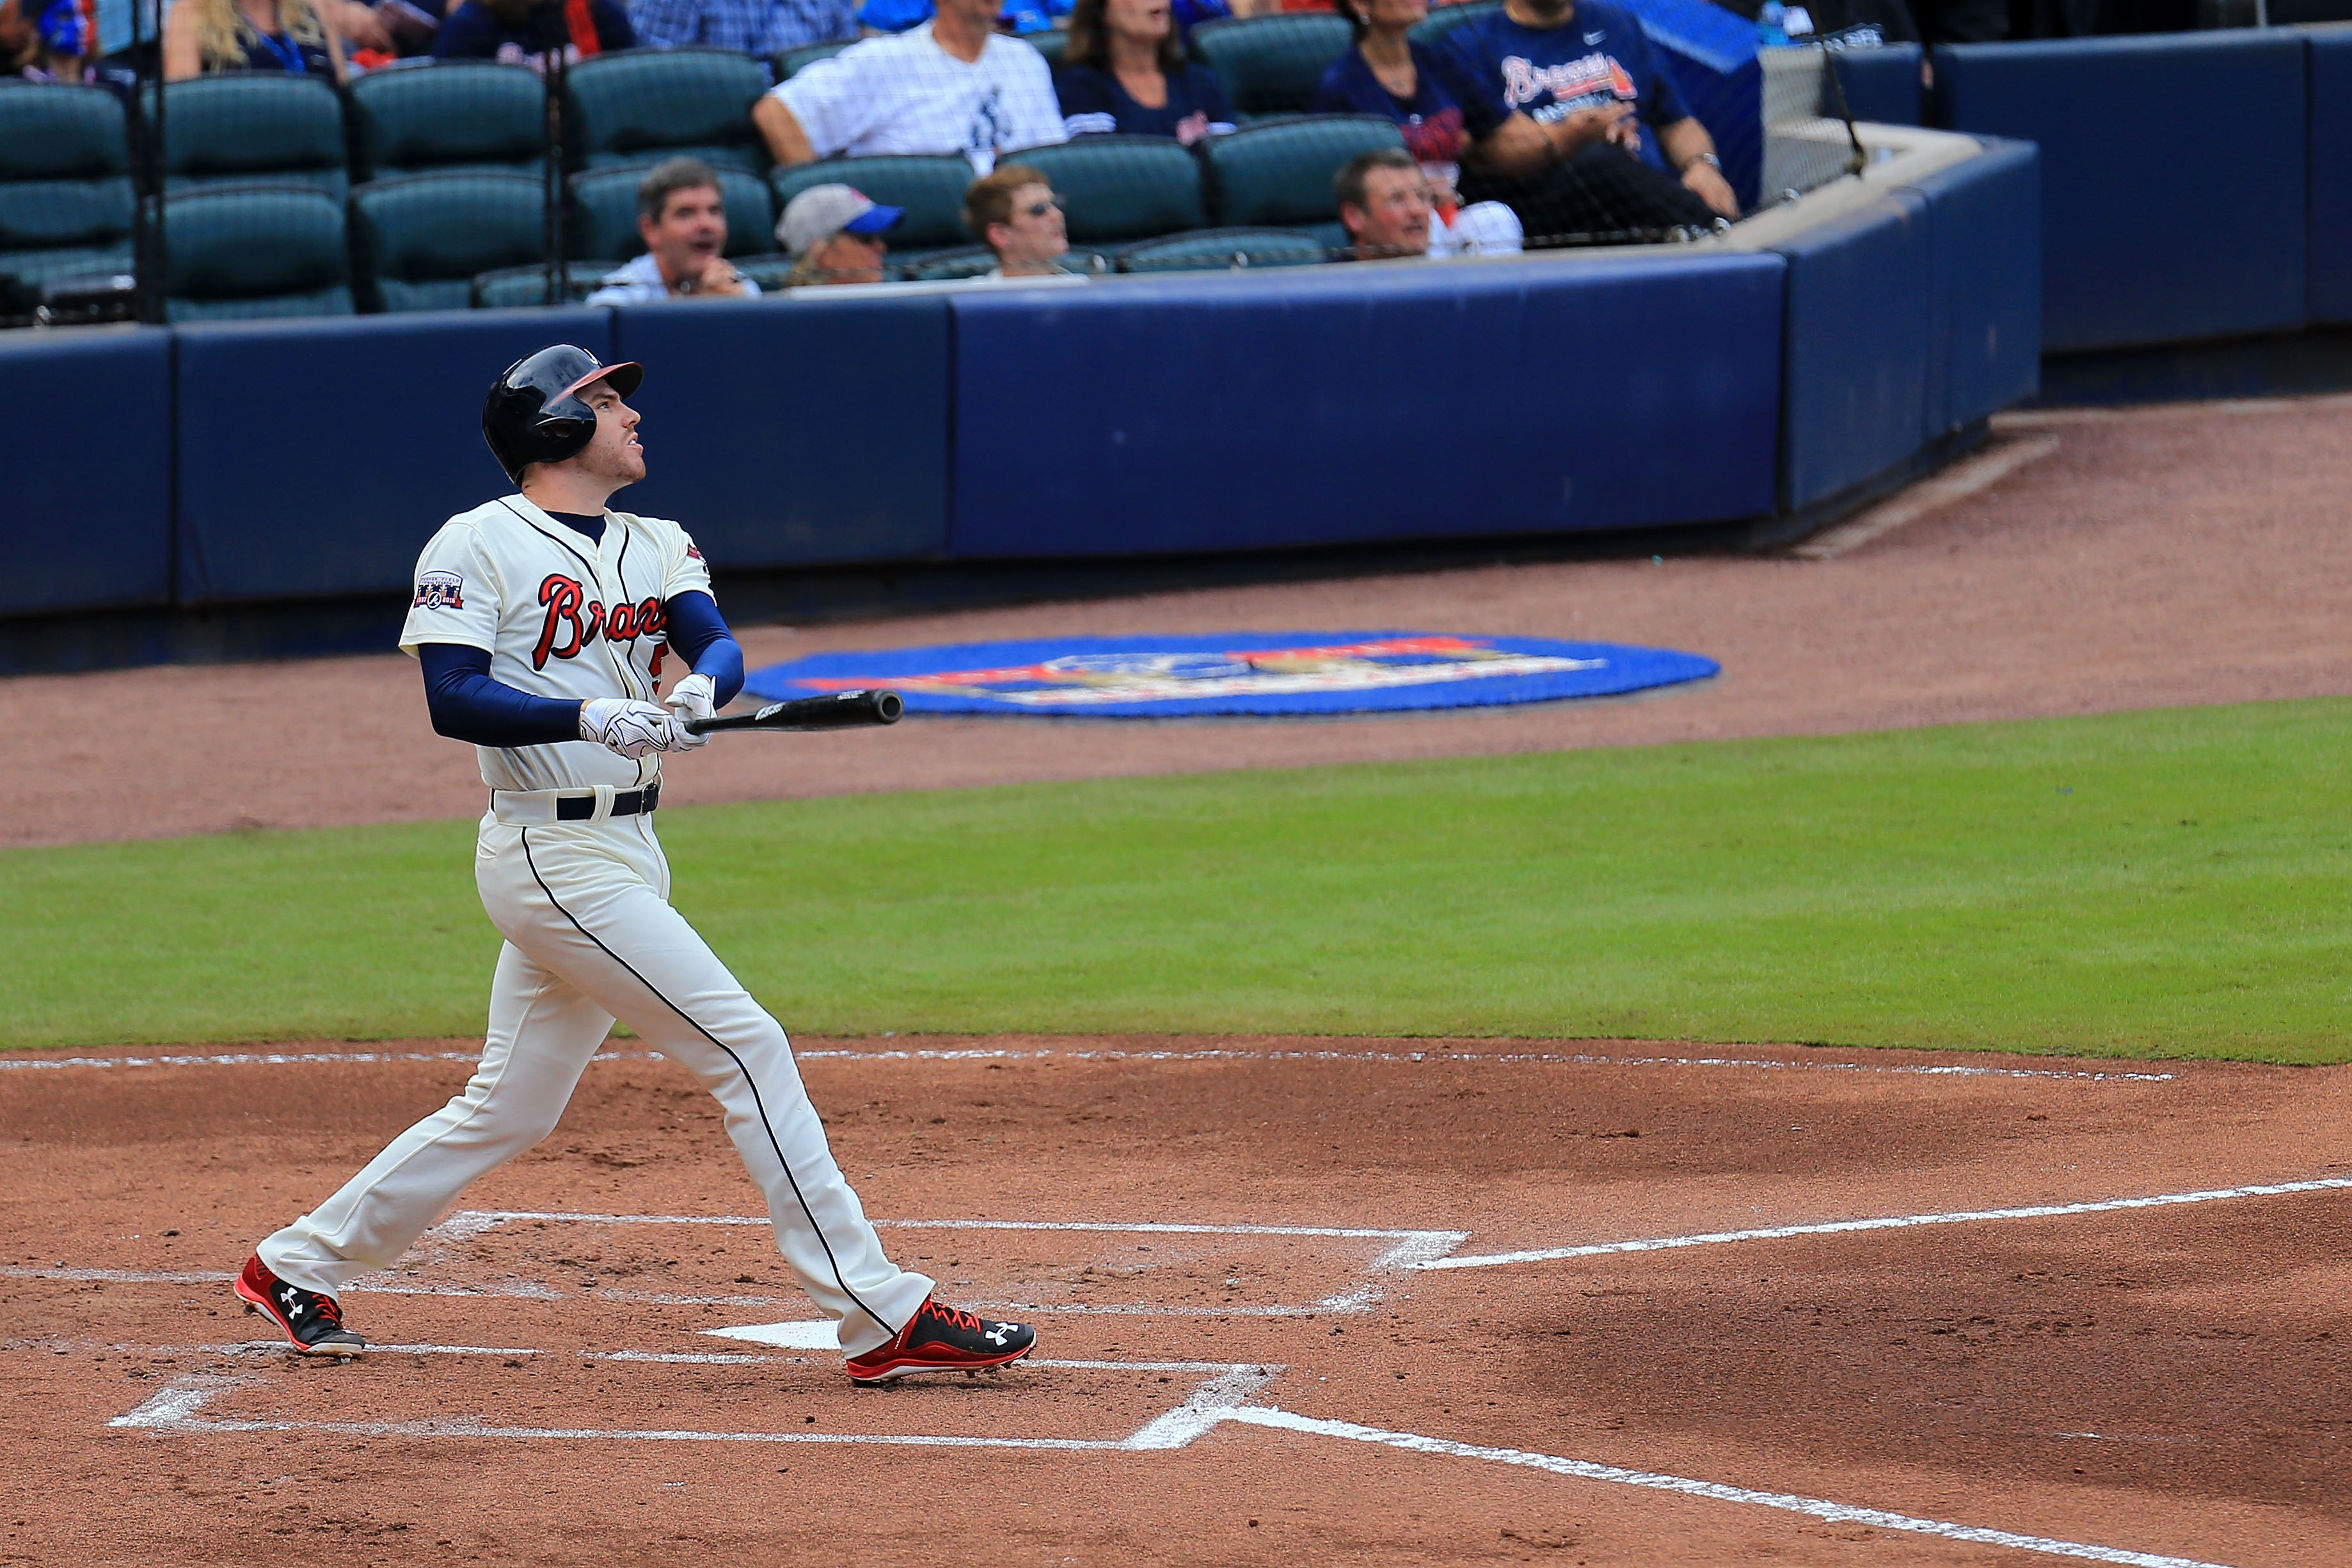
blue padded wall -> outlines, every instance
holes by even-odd
[[[418,549],[447,517],[511,490],[480,436],[480,412],[488,386],[510,362],[547,344],[569,340],[604,359],[612,349],[609,311],[567,308],[190,326],[176,329],[180,478],[177,598],[191,603],[398,591],[410,582]]]
[[[939,295],[858,299],[852,298],[625,307],[615,311],[616,353],[645,363],[649,373],[634,403],[644,414],[649,477],[615,499],[630,510],[680,520],[715,567],[773,567],[827,562],[868,562],[940,555],[946,548],[950,323],[947,298]]]
[[[1776,247],[1788,264],[1781,506],[1787,511],[1803,507],[1902,463],[1920,447],[1927,426],[1933,335],[1929,292],[1931,246],[1927,200],[1916,192],[1897,189],[1842,217],[1821,224]]]
[[[2040,159],[2033,144],[1986,137],[1984,154],[1917,181],[1910,188],[1927,200],[1931,254],[1928,283],[1931,312],[1930,371],[1924,435],[1931,441],[2032,395],[2039,387],[2041,346]]]
[[[2309,127],[2309,232],[2307,309],[2314,322],[2352,323],[2352,24],[2307,28]]]
[[[0,333],[0,415],[15,436],[7,482],[0,491],[0,614],[40,613],[163,602],[169,593],[171,560],[171,334],[158,329],[107,329]]]
[[[1847,110],[1854,120],[1889,124],[1917,125],[1923,121],[1922,47],[1915,43],[1899,43],[1874,48],[1838,51],[1831,57],[1832,68],[1843,89]],[[1825,102],[1825,112],[1835,106]]]
[[[955,296],[955,461],[951,549],[956,557],[1096,556],[1275,548],[1413,538],[1475,537],[1694,522],[1762,514],[1773,504],[1782,264],[1769,254],[1337,269],[1254,277],[1174,278],[1101,289],[977,290]],[[1056,401],[1084,417],[1049,417]]]
[[[2296,329],[2305,311],[2305,40],[2299,32],[2251,30],[1937,47],[1934,54],[1940,118],[1948,128],[2036,141],[2042,146],[2044,348],[2083,350]],[[2191,132],[2184,117],[2198,105],[2228,105],[2226,131]]]

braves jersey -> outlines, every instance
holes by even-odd
[[[1603,0],[1577,0],[1566,23],[1546,30],[1523,26],[1500,9],[1460,25],[1444,34],[1441,44],[1466,74],[1496,97],[1504,111],[1521,110],[1538,121],[1557,120],[1576,110],[1616,103],[1632,105],[1641,131],[1643,157],[1656,165],[1664,162],[1650,129],[1684,119],[1689,113],[1634,15]]]
[[[424,643],[457,643],[488,652],[491,679],[530,695],[572,702],[614,696],[656,703],[667,649],[666,603],[683,592],[710,592],[710,574],[691,539],[677,523],[607,510],[603,539],[594,542],[558,522],[518,494],[449,519],[418,558],[414,597],[399,645],[413,656]],[[593,742],[575,741],[510,748],[477,747],[482,780],[494,789],[639,788],[659,778],[658,753],[629,760]]]

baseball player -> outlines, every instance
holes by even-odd
[[[741,653],[717,611],[703,558],[679,525],[608,509],[609,496],[646,475],[637,413],[625,402],[645,373],[635,362],[605,366],[580,348],[558,344],[515,363],[491,387],[482,418],[487,443],[520,490],[450,519],[423,550],[401,647],[420,660],[435,730],[475,744],[491,802],[480,823],[474,871],[485,909],[502,935],[480,1067],[461,1093],[401,1135],[322,1205],[262,1241],[235,1285],[239,1296],[277,1322],[298,1352],[349,1356],[366,1345],[344,1322],[338,1294],[353,1277],[391,1266],[471,1181],[547,1135],[616,1018],[693,1074],[723,1107],[728,1132],[767,1202],[782,1256],[837,1330],[855,1382],[999,1366],[1030,1354],[1034,1331],[933,1302],[934,1281],[893,1264],[831,1154],[784,1033],[668,903],[669,869],[653,830],[662,755],[708,744],[683,726],[730,700],[742,683]],[[666,662],[690,666],[660,695]]]

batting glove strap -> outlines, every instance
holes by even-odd
[[[591,699],[583,706],[580,727],[582,738],[603,745],[622,757],[634,759],[651,752],[682,749],[688,738],[667,708],[648,703],[621,698]]]

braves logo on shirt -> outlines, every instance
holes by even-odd
[[[1564,111],[1591,106],[1606,99],[1634,101],[1640,95],[1631,74],[1612,55],[1600,51],[1554,66],[1538,67],[1522,56],[1505,57],[1501,65],[1507,108],[1518,109],[1549,95],[1551,106]]]
[[[463,578],[456,572],[436,570],[420,573],[413,604],[414,608],[460,610],[464,608],[462,596]]]
[[[544,670],[549,659],[572,660],[600,636],[613,643],[634,641],[637,636],[657,633],[666,629],[666,609],[659,599],[649,597],[635,604],[625,602],[608,609],[601,601],[588,599],[582,582],[567,576],[551,573],[542,582],[537,599],[546,612],[531,661],[533,670]]]

